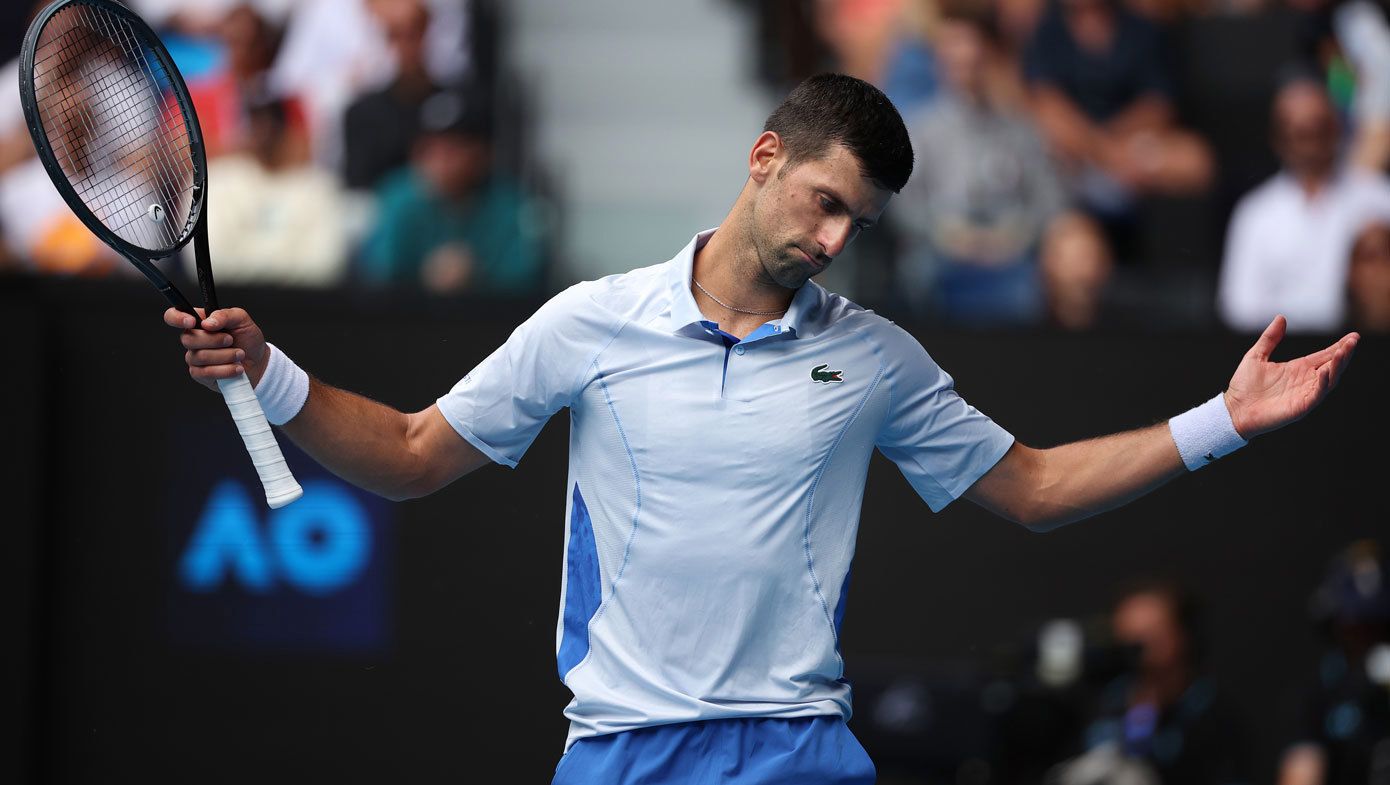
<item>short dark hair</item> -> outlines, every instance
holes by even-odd
[[[997,12],[994,3],[980,0],[944,0],[939,5],[940,20],[966,25],[981,35],[988,43],[996,45],[1002,43],[1003,37]]]
[[[859,160],[863,174],[883,188],[899,192],[910,177],[913,166],[913,152],[906,128],[898,111],[880,90],[867,82],[843,74],[821,74],[807,79],[795,88],[767,119],[763,130],[777,133],[788,152],[788,166],[823,157],[834,144],[844,145]]]

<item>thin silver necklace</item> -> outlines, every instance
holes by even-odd
[[[774,315],[783,313],[788,309],[784,308],[778,310],[762,311],[749,310],[735,307],[725,303],[715,296],[701,285],[698,281],[692,277],[692,281],[697,288],[717,304],[729,310],[741,313],[753,315]]]

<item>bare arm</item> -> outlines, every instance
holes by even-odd
[[[1060,90],[1045,84],[1033,88],[1031,95],[1031,106],[1036,120],[1054,153],[1068,161],[1085,160],[1092,156],[1103,132]]]
[[[1167,422],[1154,426],[1042,450],[1016,444],[964,494],[966,498],[1002,516],[1038,531],[1047,531],[1123,505],[1151,491],[1186,471]],[[1270,356],[1284,335],[1286,325],[1282,316],[1276,317],[1241,361],[1224,395],[1236,431],[1246,440],[1301,419],[1335,387],[1360,337],[1353,332],[1321,351],[1284,363],[1271,362]]]
[[[432,492],[489,462],[488,458],[458,435],[435,405],[410,415],[311,378],[309,395],[302,410],[281,429],[294,443],[329,470],[358,486],[394,500],[418,497]],[[244,369],[253,385],[259,384],[268,352],[262,332],[242,309],[223,309],[203,321],[203,329],[192,329],[193,318],[172,308],[165,313],[165,323],[181,329],[190,376],[213,389],[217,379],[232,377]]]
[[[1147,94],[1136,99],[1105,123],[1107,131],[1118,136],[1123,136],[1146,131],[1160,131],[1169,129],[1173,121],[1173,113],[1171,103],[1159,94]]]
[[[999,462],[965,493],[965,497],[1001,516],[1037,531],[1047,531],[1126,504],[1187,471],[1165,423],[1159,425],[1046,449],[1035,449],[1016,442]]]

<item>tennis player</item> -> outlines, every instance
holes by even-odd
[[[900,115],[878,89],[848,76],[824,75],[801,83],[771,115],[748,155],[748,178],[726,219],[662,264],[575,285],[548,302],[432,406],[410,415],[320,382],[293,364],[240,308],[217,311],[195,331],[191,317],[171,309],[165,322],[181,329],[191,376],[206,385],[246,370],[270,420],[332,472],[393,500],[425,495],[492,461],[514,467],[548,418],[567,406],[571,421],[563,590],[557,630],[558,673],[575,696],[565,711],[571,728],[554,783],[871,783],[875,768],[846,726],[851,700],[837,641],[868,463],[875,447],[891,459],[934,512],[961,496],[1038,532],[1117,507],[1310,412],[1336,384],[1359,338],[1353,333],[1317,353],[1281,364],[1270,360],[1286,325],[1277,317],[1241,361],[1224,393],[1160,425],[1047,449],[1030,448],[957,396],[951,379],[908,332],[811,282],[860,232],[873,226],[911,173],[912,151]]]

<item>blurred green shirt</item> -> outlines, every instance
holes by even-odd
[[[433,193],[423,180],[407,167],[387,177],[378,190],[378,214],[375,226],[364,246],[362,272],[368,282],[422,285],[421,269],[433,251],[452,243],[468,247],[475,264],[466,291],[502,294],[529,294],[540,290],[543,284],[540,236],[535,208],[515,184],[497,176],[487,179],[471,197],[463,200],[448,200]]]

